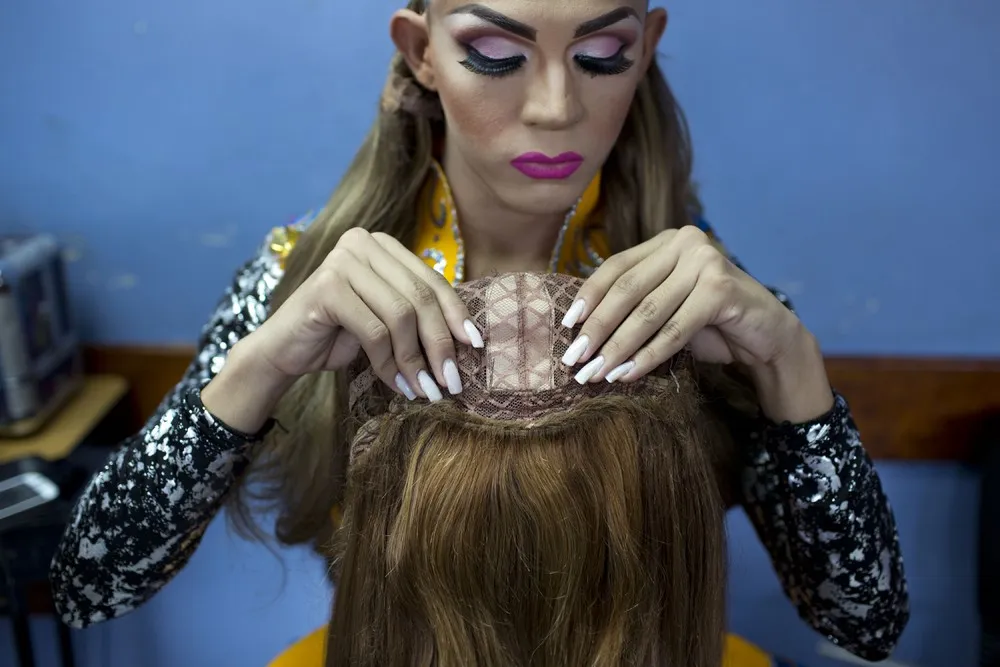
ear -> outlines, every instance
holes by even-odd
[[[429,33],[426,13],[421,14],[408,9],[395,11],[390,21],[390,35],[397,49],[409,67],[417,81],[424,87],[430,90],[435,90],[434,83],[434,70],[431,55]]]
[[[643,39],[644,45],[642,67],[644,71],[648,70],[649,66],[654,62],[658,45],[666,29],[668,21],[668,15],[665,9],[661,8],[654,8],[647,12],[644,24],[644,32]]]

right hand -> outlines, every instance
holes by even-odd
[[[391,388],[411,399],[420,396],[436,401],[443,397],[439,387],[446,387],[452,395],[462,390],[456,364],[455,341],[481,348],[482,336],[472,323],[467,308],[450,284],[392,236],[356,228],[347,231],[317,270],[247,340],[253,339],[254,356],[288,380],[315,371],[344,369],[363,348],[377,376]]]

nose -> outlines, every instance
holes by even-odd
[[[574,125],[582,119],[584,111],[576,83],[572,74],[564,63],[557,63],[539,69],[530,76],[525,102],[522,111],[522,120],[527,125],[543,129],[556,130],[565,129]]]

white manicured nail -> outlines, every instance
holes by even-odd
[[[433,402],[442,400],[443,396],[438,386],[435,381],[427,372],[422,370],[418,372],[417,377],[419,383],[422,390],[429,400]]]
[[[414,400],[418,397],[401,373],[397,373],[395,380],[396,387],[405,395],[408,400]]]
[[[574,327],[577,323],[585,308],[585,302],[579,298],[572,305],[565,315],[562,321],[562,326],[569,328]]]
[[[444,362],[442,370],[446,380],[449,392],[453,395],[460,394],[463,390],[463,388],[458,369],[454,361],[450,359]]]
[[[481,349],[484,348],[484,342],[481,333],[471,320],[466,319],[463,324],[464,329],[471,342],[472,346],[477,349]]]
[[[589,344],[589,338],[584,335],[576,339],[569,347],[562,358],[562,363],[568,366],[572,366],[576,364],[586,351]]]
[[[574,379],[581,385],[585,384],[601,369],[604,364],[604,360],[603,356],[598,356],[585,365],[576,375]]]
[[[605,378],[608,383],[612,383],[628,374],[635,366],[635,361],[628,361],[618,366],[608,373]]]

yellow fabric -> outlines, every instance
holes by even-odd
[[[441,274],[453,285],[463,282],[465,263],[464,245],[460,231],[455,205],[447,179],[441,166],[433,162],[434,173],[425,185],[421,197],[421,206],[413,251],[424,260],[426,264]],[[568,216],[552,254],[550,270],[557,273],[578,275],[593,270],[609,254],[609,245],[599,217],[593,214],[599,202],[601,178],[598,172]]]
[[[327,628],[323,626],[290,647],[269,664],[269,667],[324,667],[327,636]],[[770,656],[745,640],[731,634],[726,637],[722,667],[774,667],[774,662]]]

